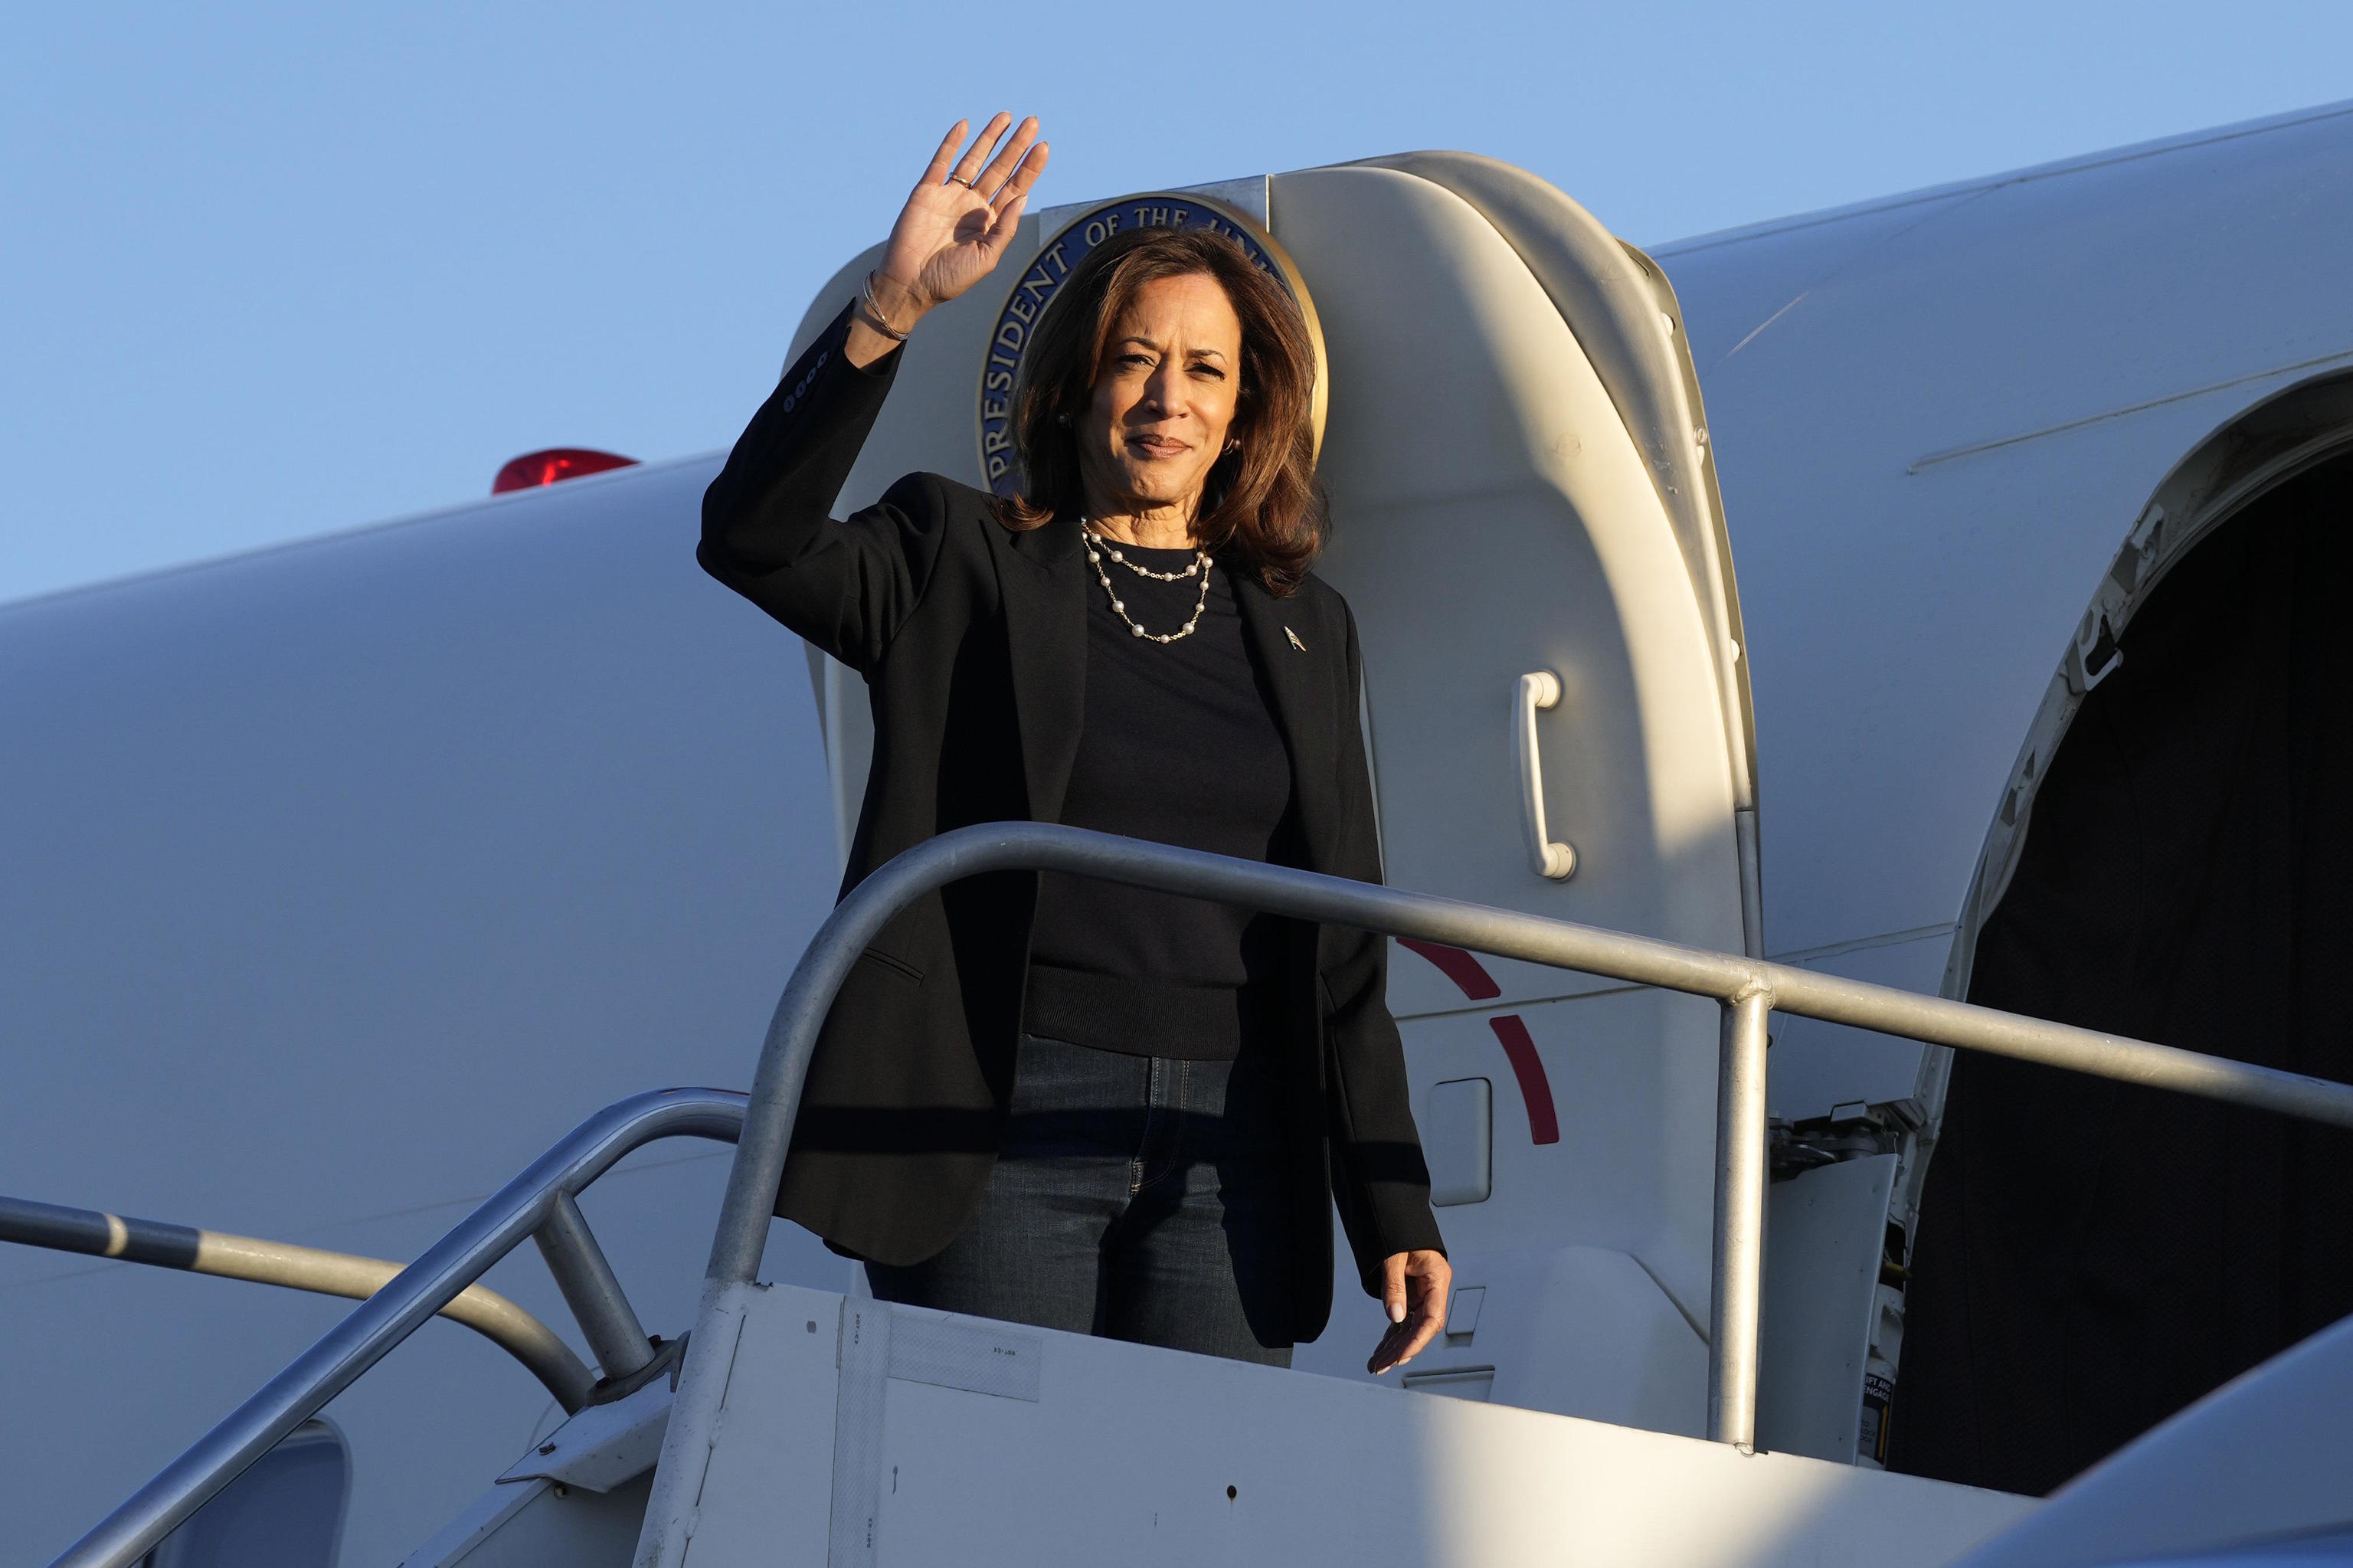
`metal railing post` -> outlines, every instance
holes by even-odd
[[[578,1323],[606,1380],[624,1378],[643,1369],[654,1359],[650,1341],[572,1193],[558,1192],[534,1236],[550,1273]]]
[[[1722,1005],[1707,1422],[1707,1436],[1753,1454],[1757,1386],[1767,1165],[1767,1042],[1773,996],[1760,985]]]

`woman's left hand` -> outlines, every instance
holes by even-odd
[[[1377,1375],[1411,1360],[1440,1331],[1446,1318],[1452,1270],[1444,1255],[1434,1250],[1419,1249],[1392,1255],[1384,1260],[1384,1300],[1391,1324],[1367,1362],[1367,1371]]]

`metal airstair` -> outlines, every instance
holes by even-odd
[[[944,1530],[961,1561],[1286,1561],[1356,1532],[1379,1562],[1512,1561],[1522,1540],[1579,1542],[1575,1561],[1714,1563],[1948,1562],[2025,1512],[2027,1501],[1755,1449],[1767,1160],[1766,1028],[1777,1011],[2353,1128],[2353,1087],[1735,955],[1049,824],[979,825],[942,835],[880,868],[837,906],[803,954],[777,1004],[749,1094],[673,1088],[623,1100],[584,1122],[404,1269],[384,1263],[35,1204],[0,1204],[4,1238],[350,1296],[365,1301],[58,1559],[57,1568],[129,1568],[428,1319],[446,1314],[488,1333],[533,1368],[571,1417],[411,1563],[722,1563],[747,1560],[723,1540],[757,1542],[761,1561],[929,1561],[919,1546],[882,1554],[880,1511],[902,1481],[883,1462],[893,1408],[933,1445],[934,1498],[905,1504],[904,1543]],[[998,1325],[756,1282],[774,1198],[816,1035],[851,963],[890,918],[916,896],[959,878],[1002,870],[1052,870],[1454,947],[1713,999],[1722,1009],[1706,1442]],[[634,1148],[672,1136],[736,1142],[695,1327],[681,1342],[649,1339],[578,1209],[577,1195]],[[527,1238],[535,1239],[600,1369],[594,1378],[544,1326],[475,1282]],[[1106,1453],[1105,1435],[1132,1430],[1152,1442],[1206,1431],[1218,1464],[1179,1477],[1177,1455]],[[578,1492],[612,1501],[588,1526],[532,1536],[525,1505]],[[983,1407],[920,1406],[927,1389],[994,1396]],[[990,1535],[989,1518],[1066,1546]],[[1049,1513],[1086,1521],[1082,1537],[1050,1525]]]

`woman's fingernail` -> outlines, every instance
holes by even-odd
[[[1393,1324],[1401,1324],[1406,1319],[1406,1308],[1402,1303],[1393,1301],[1388,1304],[1388,1309],[1389,1319]]]

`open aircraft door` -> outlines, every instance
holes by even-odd
[[[1394,885],[1725,950],[1760,951],[1752,729],[1736,595],[1697,387],[1672,291],[1659,270],[1545,182],[1468,154],[1422,154],[1039,213],[993,281],[927,319],[841,501],[861,505],[913,468],[984,482],[985,367],[1026,271],[1099,215],[1141,207],[1138,221],[1214,221],[1248,232],[1319,322],[1327,362],[1320,472],[1332,502],[1335,543],[1318,569],[1352,601],[1364,647],[1367,727],[1388,876]],[[1417,1362],[1413,1382],[1441,1391],[1688,1434],[1704,1427],[1718,1021],[1715,1003],[1419,945],[1394,955],[1391,981],[1459,1287],[1448,1338]],[[843,845],[864,787],[869,718],[855,676],[812,655]],[[1346,1277],[1330,1330],[1300,1365],[1358,1374],[1379,1317]],[[811,307],[793,354],[830,319],[874,257],[847,265]]]

